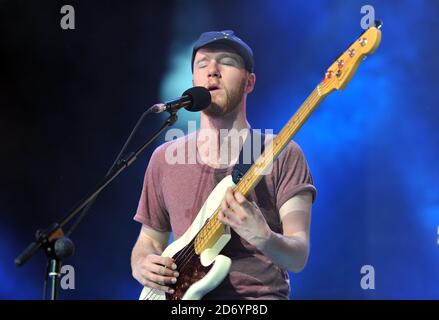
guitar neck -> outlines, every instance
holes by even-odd
[[[270,168],[273,162],[295,135],[314,111],[315,111],[324,98],[319,92],[319,85],[312,92],[294,115],[290,119],[273,141],[273,142],[266,146],[264,153],[260,156],[243,177],[238,184],[235,189],[245,196],[247,196],[251,190],[255,187],[262,178],[267,170]]]
[[[295,135],[302,126],[323,100],[326,97],[321,92],[319,84],[312,92],[301,106],[276,137],[273,142],[266,146],[265,150],[242,178],[235,188],[235,191],[238,191],[245,196],[257,185],[267,171],[271,166],[273,162]],[[225,225],[218,219],[219,207],[199,232],[195,240],[195,251],[198,255],[205,249],[213,246],[225,231]]]

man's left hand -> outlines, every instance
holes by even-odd
[[[224,199],[221,205],[221,209],[219,213],[219,220],[223,223],[230,226],[238,235],[252,244],[259,248],[270,238],[271,231],[259,207],[254,203],[250,202],[239,192],[234,192],[232,188],[228,188]]]

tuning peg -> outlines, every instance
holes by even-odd
[[[383,21],[378,19],[375,19],[374,24],[377,29],[381,29],[382,25],[383,25]]]

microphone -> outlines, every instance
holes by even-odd
[[[151,112],[160,113],[166,111],[171,112],[175,112],[184,107],[187,111],[195,112],[200,111],[208,107],[211,103],[211,96],[210,92],[206,88],[199,86],[190,88],[184,92],[180,98],[163,103],[156,104],[150,108]]]

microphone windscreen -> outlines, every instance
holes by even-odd
[[[62,259],[72,256],[74,254],[75,248],[73,243],[70,239],[66,237],[63,237],[56,240],[54,245],[55,255],[57,258]]]
[[[191,105],[187,106],[185,109],[189,111],[194,112],[200,111],[208,107],[211,103],[211,95],[208,89],[205,88],[201,86],[196,86],[198,87],[194,87],[190,88],[183,93],[182,96],[190,96],[192,101]]]

